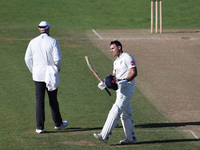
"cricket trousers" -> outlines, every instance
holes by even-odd
[[[104,125],[101,133],[102,137],[104,140],[108,140],[108,137],[117,124],[119,119],[121,118],[121,120],[125,135],[127,140],[131,142],[132,142],[134,137],[135,137],[134,128],[134,121],[132,117],[132,112],[133,114],[131,103],[130,101],[134,94],[134,91],[135,87],[133,86],[129,88],[127,87],[118,89],[116,92],[117,95],[116,100],[111,109],[107,117],[106,121]]]
[[[47,91],[49,99],[49,106],[50,104],[52,118],[55,124],[55,126],[60,126],[62,124],[62,120],[59,108],[59,105],[57,99],[57,95],[58,89],[57,89],[53,91],[48,91],[48,89],[46,87],[46,83],[44,82],[36,82],[35,80],[36,96],[36,116],[37,128],[42,130],[44,129],[45,115],[45,90]]]

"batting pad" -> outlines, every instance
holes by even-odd
[[[116,104],[114,104],[108,115],[107,119],[102,130],[102,137],[103,139],[107,139],[110,132],[111,133],[112,131],[116,126],[120,117],[120,115],[122,112]]]
[[[131,115],[129,113],[125,112],[123,112],[121,116],[121,120],[125,135],[127,139],[131,142],[133,141],[133,137],[135,137],[134,132],[134,122]]]

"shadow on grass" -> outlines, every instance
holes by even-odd
[[[61,130],[49,131],[45,131],[45,133],[52,133],[65,132],[74,132],[87,131],[96,130],[100,130],[103,128],[101,127],[88,128],[74,127],[72,128],[65,128]]]
[[[191,125],[200,126],[200,122],[183,122],[181,123],[153,123],[143,124],[135,125],[136,128],[156,128],[171,127],[179,127]]]
[[[158,128],[173,127],[181,127],[191,125],[200,126],[200,122],[183,122],[181,123],[155,123],[141,124],[135,125],[135,128]],[[45,133],[50,133],[65,132],[75,132],[86,131],[97,130],[101,130],[103,127],[86,128],[77,127],[74,127],[72,128],[65,128],[61,130],[49,131],[45,131]],[[117,126],[119,127],[115,127],[118,128],[124,128],[121,126]]]
[[[103,127],[99,127],[89,128],[73,127],[74,128],[65,128],[61,130],[49,131],[45,131],[45,133],[51,133],[66,132],[75,132],[86,131],[101,130],[102,130]],[[124,128],[121,126],[117,126],[119,127],[115,127],[118,128]]]
[[[160,123],[148,124],[136,125],[138,129],[139,128],[146,128],[163,127],[176,127],[190,125],[200,125],[200,122],[191,122],[187,123],[163,123],[165,124]],[[153,144],[166,143],[170,143],[187,142],[200,142],[196,139],[171,139],[167,140],[162,140],[146,141],[138,141],[137,144],[129,144],[132,145],[149,144]],[[88,131],[101,130],[102,128],[103,127],[86,128],[76,127],[72,127],[74,128],[66,128],[61,130],[49,131],[45,131],[45,133],[54,133],[75,132]],[[123,146],[125,145],[117,144],[112,144],[109,146]],[[124,128],[121,126],[117,126],[119,127],[115,127],[118,128]]]
[[[199,140],[195,139],[173,139],[169,140],[162,140],[148,141],[139,142],[136,144],[151,144],[164,143],[168,143],[181,142],[193,142],[193,141],[197,142]]]
[[[166,143],[170,143],[185,142],[198,142],[198,140],[196,139],[173,139],[171,140],[161,140],[147,141],[143,141],[139,142],[136,144],[130,144],[128,145],[133,145],[148,144],[157,144]],[[123,146],[125,145],[117,144],[113,144],[110,146]]]

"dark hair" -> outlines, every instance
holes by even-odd
[[[115,44],[116,46],[120,46],[122,51],[122,44],[117,40],[113,41],[112,42],[111,40],[110,45]]]

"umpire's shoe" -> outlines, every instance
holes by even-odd
[[[56,131],[57,130],[60,130],[68,125],[68,121],[63,121],[63,123],[59,126],[55,126]]]

